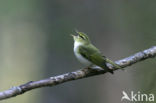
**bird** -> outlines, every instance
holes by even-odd
[[[89,67],[96,66],[100,67],[108,72],[110,72],[112,74],[114,73],[112,69],[109,69],[106,64],[106,63],[110,63],[111,64],[116,68],[121,68],[120,66],[104,56],[102,54],[99,49],[96,48],[91,42],[88,36],[86,36],[88,35],[82,32],[77,31],[75,32],[79,35],[76,36],[72,34],[71,35],[73,38],[74,42],[74,46],[73,50],[76,57],[80,62],[89,68]]]

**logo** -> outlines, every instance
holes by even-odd
[[[125,100],[130,101],[134,101],[132,102],[137,101],[150,101],[148,102],[152,101],[150,102],[154,101],[154,94],[144,94],[139,91],[135,93],[134,91],[131,91],[130,94],[128,94],[124,91],[122,91],[122,95],[123,95],[121,99],[121,101],[127,101]]]

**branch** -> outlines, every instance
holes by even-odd
[[[0,100],[6,99],[11,97],[15,97],[16,96],[24,93],[33,89],[44,87],[53,86],[64,83],[65,82],[71,81],[93,76],[107,73],[108,72],[102,69],[88,68],[84,68],[86,69],[83,69],[68,73],[56,76],[41,80],[37,81],[31,81],[25,84],[19,85],[21,86],[14,87],[8,90],[1,92],[0,93]],[[148,49],[137,53],[133,55],[123,59],[116,61],[117,64],[123,68],[131,65],[149,58],[152,58],[156,56],[156,46],[154,46]],[[119,69],[113,67],[112,65],[108,64],[107,65],[109,68],[114,70],[114,71]]]

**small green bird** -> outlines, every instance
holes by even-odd
[[[115,63],[104,56],[103,56],[99,50],[93,45],[91,43],[88,36],[85,34],[81,32],[76,31],[77,35],[78,34],[77,36],[73,35],[72,34],[74,41],[74,53],[78,60],[83,64],[89,67],[94,66],[94,65],[102,68],[113,74],[113,70],[108,68],[106,65],[107,62],[113,65],[114,67],[119,68],[121,67]]]

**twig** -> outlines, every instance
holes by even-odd
[[[1,100],[17,96],[18,95],[22,94],[33,89],[39,88],[42,87],[53,86],[64,83],[65,82],[71,81],[93,76],[102,74],[106,74],[104,73],[108,72],[102,69],[88,68],[84,68],[86,69],[77,70],[77,71],[64,74],[56,76],[41,80],[37,81],[31,81],[25,84],[19,85],[21,86],[14,87],[8,90],[1,92],[0,93],[0,100]],[[133,55],[123,59],[116,61],[117,64],[123,68],[131,65],[138,62],[146,59],[155,57],[156,55],[156,46],[154,46],[148,49],[137,53]],[[114,71],[119,69],[113,67],[112,65],[108,64],[107,65],[109,68],[114,70]]]

